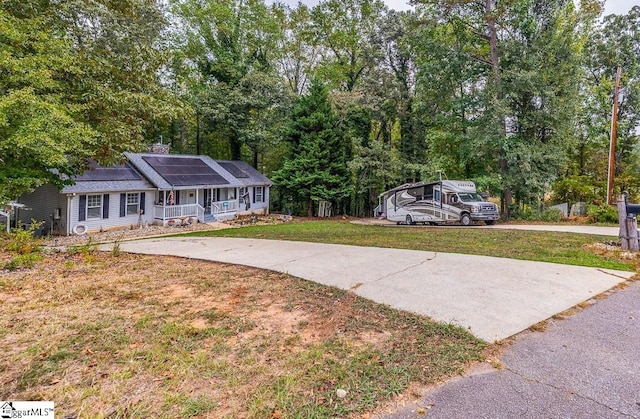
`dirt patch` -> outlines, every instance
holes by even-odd
[[[484,345],[463,331],[433,324],[423,318],[376,305],[349,293],[273,272],[196,260],[84,251],[73,253],[52,253],[33,268],[0,274],[0,293],[4,302],[0,317],[0,344],[4,351],[0,361],[0,400],[54,400],[58,415],[82,417],[167,417],[264,418],[279,410],[283,416],[359,417],[402,392],[413,382],[424,385],[462,372],[471,362],[482,359]],[[348,397],[336,399],[336,389],[348,389]]]

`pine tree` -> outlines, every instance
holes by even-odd
[[[273,178],[275,184],[279,187],[282,194],[303,205],[306,203],[308,215],[313,216],[314,202],[325,200],[335,204],[350,195],[350,182],[346,159],[346,150],[339,126],[339,121],[332,107],[326,87],[315,80],[311,85],[309,94],[300,98],[292,113],[291,122],[284,136],[289,145],[290,155],[286,160],[282,168],[274,173]]]

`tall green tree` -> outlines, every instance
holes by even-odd
[[[425,150],[422,137],[419,132],[420,124],[415,116],[414,107],[416,67],[412,36],[414,36],[413,28],[416,24],[414,13],[408,12],[395,12],[391,11],[387,16],[382,26],[382,44],[384,51],[385,66],[389,69],[394,81],[396,106],[396,115],[400,128],[400,139],[398,147],[403,158],[409,162],[421,163],[425,156]]]
[[[419,17],[413,40],[416,57],[417,73],[415,108],[424,127],[424,146],[427,150],[428,159],[420,170],[423,176],[433,178],[440,172],[450,177],[472,178],[489,174],[497,178],[497,162],[491,149],[487,144],[500,135],[500,127],[490,110],[495,102],[493,98],[490,52],[482,4],[475,2],[476,6],[472,13],[465,10],[465,4],[450,4],[445,6],[434,2],[425,5],[418,9]],[[488,121],[480,121],[484,114],[489,114]]]
[[[295,95],[302,95],[306,92],[319,63],[321,46],[314,42],[313,32],[310,28],[311,24],[311,11],[306,5],[299,3],[294,9],[284,5],[277,4],[272,8],[275,18],[279,22],[282,35],[279,39],[277,48],[278,52],[276,60],[278,72],[285,80],[288,90]]]
[[[126,0],[120,1],[100,0],[88,2],[83,0],[70,0],[63,2],[46,2],[56,15],[73,47],[73,53],[82,69],[81,76],[67,81],[67,100],[79,103],[83,108],[83,120],[99,133],[98,143],[92,153],[94,158],[102,162],[108,162],[120,159],[123,151],[141,150],[154,138],[163,124],[180,114],[182,105],[166,87],[162,78],[169,59],[169,53],[166,43],[167,22],[161,0]]]
[[[504,41],[502,65],[510,71],[504,71],[502,81],[505,91],[505,103],[508,107],[507,120],[507,145],[504,155],[508,163],[507,170],[502,171],[505,181],[518,201],[522,203],[538,203],[563,170],[568,160],[568,150],[577,143],[576,122],[580,108],[579,93],[583,42],[577,29],[579,23],[578,16],[572,1],[558,0],[541,3],[534,2],[514,8],[509,19],[509,27],[514,28],[515,36]]]
[[[243,147],[251,151],[255,165],[260,152],[269,147],[269,142],[275,137],[273,128],[277,128],[277,124],[268,124],[277,120],[287,100],[281,78],[277,75],[275,61],[278,44],[282,36],[279,24],[271,10],[260,0],[175,0],[173,4],[173,9],[180,26],[179,38],[180,54],[184,59],[186,86],[195,93],[190,96],[198,118],[196,122],[201,131],[200,140],[197,144],[198,149],[216,157],[243,158]],[[215,151],[228,146],[227,152],[221,155]]]
[[[29,2],[9,0],[0,3],[0,49],[2,56],[0,63],[0,151],[5,159],[0,200],[13,199],[45,183],[61,184],[68,181],[71,176],[84,170],[90,158],[106,165],[121,158],[121,152],[141,149],[160,121],[175,114],[176,104],[161,83],[160,71],[165,62],[162,44],[163,16],[158,4],[152,1],[134,0],[119,2],[102,1],[88,2],[81,1],[55,2],[40,0]]]
[[[380,57],[378,30],[379,30],[379,19],[386,11],[386,6],[379,0],[326,0],[313,8],[311,16],[311,30],[316,44],[321,46],[322,62],[318,70],[324,79],[331,82],[333,86],[349,92],[355,90],[363,76],[374,68]]]
[[[449,157],[441,160],[444,166],[458,168],[454,176],[464,173],[468,178],[489,176],[499,181],[503,202],[503,209],[507,215],[513,194],[521,204],[536,203],[564,168],[568,146],[574,141],[575,123],[579,103],[577,91],[583,39],[579,37],[577,15],[572,1],[558,0],[545,3],[531,0],[515,0],[503,1],[486,0],[467,2],[424,1],[423,18],[435,36],[421,48],[419,62],[421,74],[419,91],[423,98],[422,105],[434,110],[430,119],[440,129],[427,133],[431,146],[430,153]],[[445,89],[434,87],[438,78],[444,81]],[[433,74],[442,75],[434,80]]]
[[[640,177],[638,173],[638,160],[640,148],[640,139],[637,128],[640,123],[640,6],[636,6],[625,15],[611,15],[604,18],[601,23],[588,26],[585,35],[589,36],[589,41],[585,47],[585,59],[582,69],[584,76],[580,91],[583,102],[582,116],[578,119],[580,138],[578,143],[571,154],[573,161],[564,180],[557,185],[562,192],[558,198],[562,198],[565,193],[582,200],[597,199],[601,201],[605,200],[608,168],[608,154],[611,131],[612,105],[617,67],[622,71],[621,87],[623,92],[620,96],[617,118],[617,143],[615,161],[616,166],[614,188],[617,193],[623,190],[630,192],[636,200],[640,191]],[[578,181],[591,186],[582,193],[572,193],[571,183],[579,186]]]
[[[0,161],[0,202],[6,202],[47,183],[62,184],[65,179],[81,170],[96,144],[98,132],[82,121],[82,106],[66,100],[66,80],[76,78],[82,71],[68,39],[62,31],[51,31],[56,25],[55,17],[50,13],[41,13],[24,5],[10,5],[5,3],[0,10]]]
[[[348,197],[351,191],[351,185],[347,164],[345,144],[342,137],[339,122],[328,96],[328,89],[316,80],[311,84],[309,93],[299,99],[292,112],[291,123],[285,133],[285,139],[289,147],[290,154],[280,169],[273,173],[272,179],[284,197],[306,206],[308,216],[313,216],[314,203],[320,201],[329,201],[335,204]]]

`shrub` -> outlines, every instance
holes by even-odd
[[[39,253],[28,253],[26,254],[19,254],[14,257],[8,262],[4,266],[5,269],[12,271],[22,268],[32,268],[36,262],[40,261],[41,257]]]
[[[597,223],[618,223],[618,215],[616,207],[604,204],[599,205],[589,205],[587,208],[587,214],[590,222]]]
[[[527,206],[525,207],[517,207],[512,210],[512,218],[520,220],[533,221],[558,222],[562,220],[562,212],[558,209],[549,209],[541,211],[532,209],[532,208]]]
[[[26,230],[20,229],[16,229],[11,232],[4,244],[5,249],[11,252],[14,252],[20,255],[26,255],[39,252],[42,244],[42,239],[35,236],[35,232],[45,223],[32,220],[30,227]]]
[[[97,250],[97,245],[93,241],[92,235],[87,237],[87,242],[84,244],[73,246],[68,249],[69,254],[78,254],[86,256],[91,255]]]
[[[558,180],[553,186],[552,203],[575,202],[593,202],[597,197],[596,191],[602,190],[605,185],[594,183],[586,176],[581,176],[574,175]]]
[[[541,212],[541,221],[556,222],[560,222],[563,218],[563,216],[562,211],[556,208],[552,208],[554,209],[547,209]]]
[[[4,269],[15,270],[22,268],[30,268],[41,259],[40,254],[42,239],[35,236],[35,232],[41,228],[44,223],[33,220],[30,226],[27,230],[19,229],[15,229],[8,235],[4,239],[2,243],[3,248],[8,251],[16,254],[9,262],[4,265]]]

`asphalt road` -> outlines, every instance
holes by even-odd
[[[612,292],[607,298],[599,299],[579,313],[562,320],[553,320],[544,332],[525,332],[517,336],[514,343],[507,347],[500,359],[503,369],[496,369],[487,363],[476,367],[465,376],[453,379],[428,391],[420,401],[413,402],[394,412],[383,415],[385,419],[428,418],[610,418],[640,418],[640,282],[632,282],[626,288]]]

